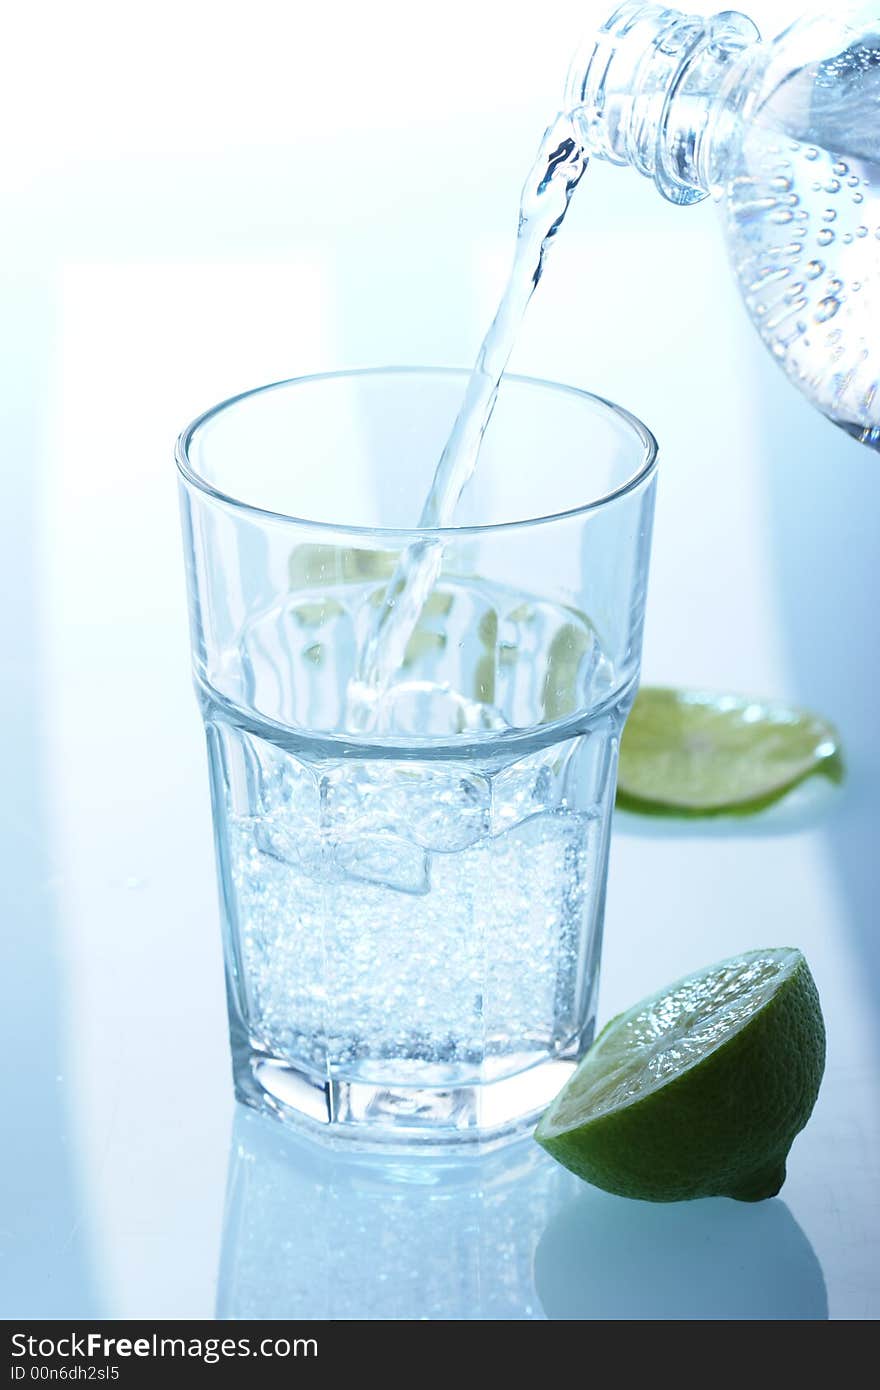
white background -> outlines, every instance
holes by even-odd
[[[568,57],[583,28],[605,17],[606,5],[448,0],[431,8],[407,3],[83,4],[18,7],[5,21],[0,76],[0,413],[3,628],[1,866],[8,904],[0,984],[3,1071],[0,1313],[21,1315],[209,1316],[214,1305],[231,1110],[204,756],[190,682],[171,449],[176,431],[198,411],[238,389],[305,371],[388,362],[467,363],[473,356],[508,267],[518,191],[542,129],[557,107]],[[831,1316],[877,1316],[869,1243],[877,1227],[877,1182],[867,1158],[876,1123],[877,983],[876,561],[880,531],[878,461],[809,410],[764,354],[735,297],[712,207],[675,210],[632,173],[594,166],[581,188],[514,357],[516,368],[592,388],[640,413],[660,438],[662,463],[644,663],[646,679],[788,696],[838,721],[851,768],[846,789],[826,807],[732,828],[664,832],[621,816],[612,857],[601,1017],[686,970],[749,945],[795,943],[808,952],[829,1016],[829,1071],[815,1118],[795,1148],[784,1198],[823,1268]],[[769,34],[802,8],[757,0],[750,12]],[[629,1272],[619,1312],[637,1317],[645,1296]]]

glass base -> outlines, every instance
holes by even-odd
[[[234,1055],[235,1094],[242,1103],[269,1114],[328,1145],[388,1151],[396,1148],[486,1152],[516,1139],[528,1132],[577,1066],[576,1057],[556,1057],[495,1082],[449,1088],[377,1085],[337,1078],[322,1078],[262,1052],[239,1048]]]

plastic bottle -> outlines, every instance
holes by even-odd
[[[705,19],[653,4],[625,3],[579,50],[569,72],[565,103],[592,155],[649,175],[665,198],[683,206],[713,195],[720,209],[732,268],[753,324],[787,375],[815,406],[859,440],[880,449],[880,4],[843,5],[832,15],[806,16],[767,43],[749,18],[730,11]]]

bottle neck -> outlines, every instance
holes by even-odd
[[[565,103],[590,154],[614,163],[631,166],[654,181],[662,195],[676,204],[690,204],[708,196],[717,168],[720,148],[745,97],[751,56],[760,46],[760,33],[749,18],[732,10],[709,18],[688,15],[661,5],[631,1],[620,6],[598,32],[590,36],[575,56],[567,77]]]

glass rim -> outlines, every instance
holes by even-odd
[[[314,519],[259,506],[216,487],[194,467],[189,454],[191,444],[199,430],[222,413],[253,397],[282,389],[321,381],[344,380],[363,377],[421,375],[470,377],[471,368],[412,365],[390,365],[313,373],[284,379],[245,390],[211,407],[193,419],[179,434],[175,447],[175,464],[184,481],[217,502],[259,518],[323,531],[337,535],[423,540],[482,534],[535,527],[598,511],[637,490],[651,478],[656,470],[659,447],[654,434],[635,414],[606,398],[578,387],[518,373],[504,373],[502,384],[506,381],[579,398],[590,406],[599,407],[623,423],[642,448],[642,458],[635,471],[616,487],[586,502],[564,510],[516,520],[457,526],[408,528],[356,525]]]

